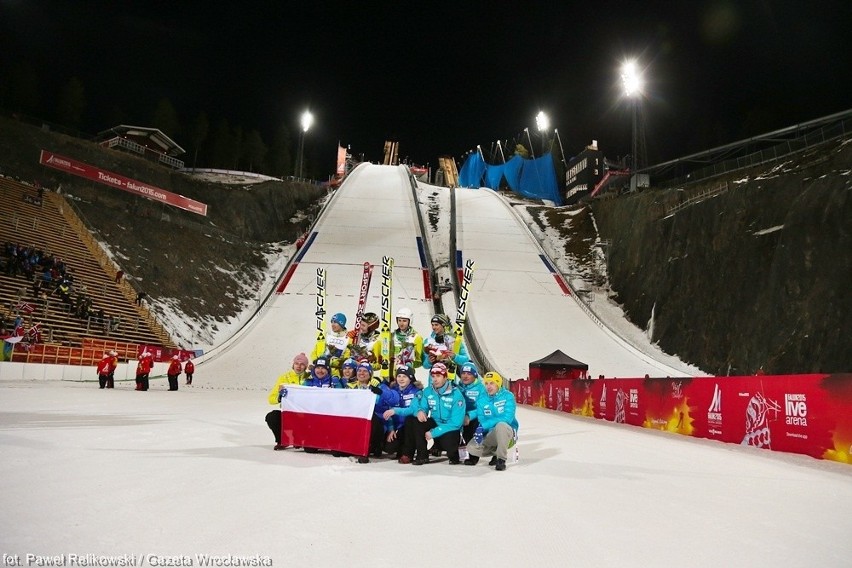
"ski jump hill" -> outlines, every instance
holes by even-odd
[[[330,199],[316,221],[308,239],[286,267],[273,292],[252,319],[229,340],[197,360],[211,388],[246,387],[269,387],[277,376],[289,368],[293,356],[300,352],[310,353],[316,338],[316,310],[317,268],[326,268],[326,317],[341,311],[347,316],[349,329],[354,322],[364,262],[375,266],[366,310],[380,313],[381,266],[383,256],[394,257],[391,315],[404,306],[413,311],[413,326],[424,336],[431,332],[430,321],[434,309],[428,284],[430,236],[424,234],[418,194],[405,167],[363,164],[354,170]],[[455,251],[449,251],[450,259],[473,259],[476,264],[470,295],[467,333],[479,346],[484,360],[479,363],[510,378],[527,377],[529,363],[559,348],[589,365],[590,373],[622,377],[685,376],[690,373],[655,360],[629,345],[595,319],[571,294],[523,222],[504,199],[491,190],[457,189],[455,193]],[[455,295],[443,294],[444,310],[455,319]],[[431,248],[448,245],[446,235],[432,236]],[[417,372],[421,381],[427,377],[422,370]]]

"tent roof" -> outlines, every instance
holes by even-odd
[[[546,356],[538,360],[529,363],[530,367],[545,368],[574,368],[588,370],[588,365],[584,363],[574,359],[558,349],[557,350]]]

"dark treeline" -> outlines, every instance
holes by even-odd
[[[88,89],[78,77],[72,77],[57,90],[45,95],[46,86],[41,87],[37,73],[32,67],[22,64],[10,70],[8,80],[0,81],[0,107],[8,114],[23,115],[53,125],[58,131],[89,139],[97,133],[121,124],[158,128],[182,147],[187,152],[180,157],[187,167],[198,167],[241,170],[279,177],[294,176],[297,170],[298,132],[294,136],[285,124],[280,125],[264,138],[259,129],[233,122],[226,116],[211,115],[201,108],[181,114],[167,96],[150,102],[150,110],[131,113],[126,111],[116,103],[112,104],[107,112],[99,112],[88,101]],[[304,164],[304,177],[321,177],[325,174],[319,171],[310,154],[306,153]]]

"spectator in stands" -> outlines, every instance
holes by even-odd
[[[190,359],[185,362],[184,368],[184,372],[186,375],[186,385],[191,385],[193,377],[194,371],[194,362]]]
[[[124,271],[119,269],[116,273],[115,278],[115,283],[120,283],[124,275]]]
[[[153,355],[146,350],[140,355],[138,362],[136,372],[136,390],[143,391],[147,391],[149,387],[149,375],[153,367]]]
[[[182,366],[178,355],[174,355],[171,360],[167,373],[169,385],[169,391],[178,391],[178,378],[182,371]]]
[[[116,332],[120,325],[120,315],[114,315],[110,317],[108,327],[108,332]]]

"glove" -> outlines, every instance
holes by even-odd
[[[373,393],[377,395],[381,395],[382,393],[382,389],[377,386],[371,386],[369,390]]]
[[[476,444],[482,444],[484,437],[483,429],[481,425],[476,428],[474,435],[474,440]]]

